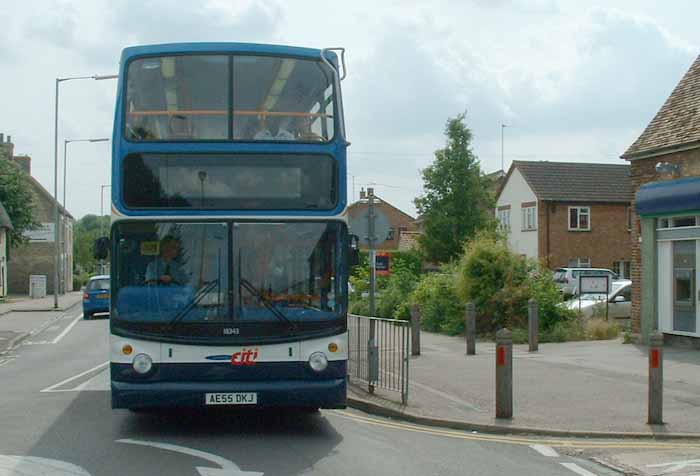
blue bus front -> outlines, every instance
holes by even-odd
[[[307,49],[241,44],[195,44],[129,48],[123,53],[114,137],[113,182],[111,353],[112,407],[117,408],[217,405],[239,405],[343,408],[346,400],[348,233],[342,214],[346,204],[345,142],[335,55]]]

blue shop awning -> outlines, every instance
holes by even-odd
[[[700,177],[689,177],[681,179],[648,183],[641,186],[636,195],[636,211],[641,216],[650,216],[666,214],[696,211],[700,211]]]

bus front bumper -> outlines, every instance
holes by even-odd
[[[257,401],[256,405],[229,405],[235,407],[301,407],[335,409],[346,408],[346,379],[315,380],[313,381],[297,380],[218,382],[133,382],[111,381],[111,400],[113,409],[128,408],[128,409],[174,407],[206,407],[206,394],[255,393]]]

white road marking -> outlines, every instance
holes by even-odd
[[[697,468],[700,467],[700,459],[693,460],[684,460],[658,464],[647,465],[648,468],[661,468],[666,467],[669,468],[662,473],[663,474],[672,473],[683,470],[693,467]]]
[[[20,344],[23,346],[40,345],[50,344],[49,343],[51,342],[47,341],[24,341]]]
[[[80,467],[68,462],[52,459],[30,456],[0,455],[0,476],[35,475],[45,475],[49,474],[57,476],[91,476],[88,472]]]
[[[186,447],[172,444],[128,439],[115,440],[118,443],[132,444],[137,445],[154,447],[160,449],[182,453],[211,462],[220,466],[221,470],[217,468],[195,467],[201,476],[263,476],[263,473],[259,472],[243,471],[233,462],[217,455]]]
[[[66,391],[64,390],[55,390],[55,389],[64,385],[67,383],[77,379],[92,372],[107,366],[109,365],[110,361],[105,362],[74,376],[68,378],[62,381],[51,386],[41,390],[40,392],[55,392]],[[73,392],[73,389],[68,390]]]
[[[12,357],[8,357],[0,359],[0,367],[1,367],[15,360],[17,358],[13,356]]]
[[[549,446],[538,444],[533,444],[528,446],[542,455],[548,457],[559,457],[559,455],[556,450]]]
[[[55,344],[59,342],[78,322],[83,316],[80,314],[57,336],[54,340],[49,343],[54,344]]]
[[[582,476],[598,476],[593,473],[581,467],[575,463],[561,463],[561,465],[574,472]]]

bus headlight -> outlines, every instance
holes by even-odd
[[[139,354],[134,357],[133,362],[133,367],[136,372],[140,374],[145,374],[149,372],[152,368],[153,363],[151,357],[146,354]]]
[[[312,369],[317,372],[321,372],[325,370],[328,365],[328,361],[326,355],[322,352],[315,352],[310,355],[309,360],[309,364]]]

